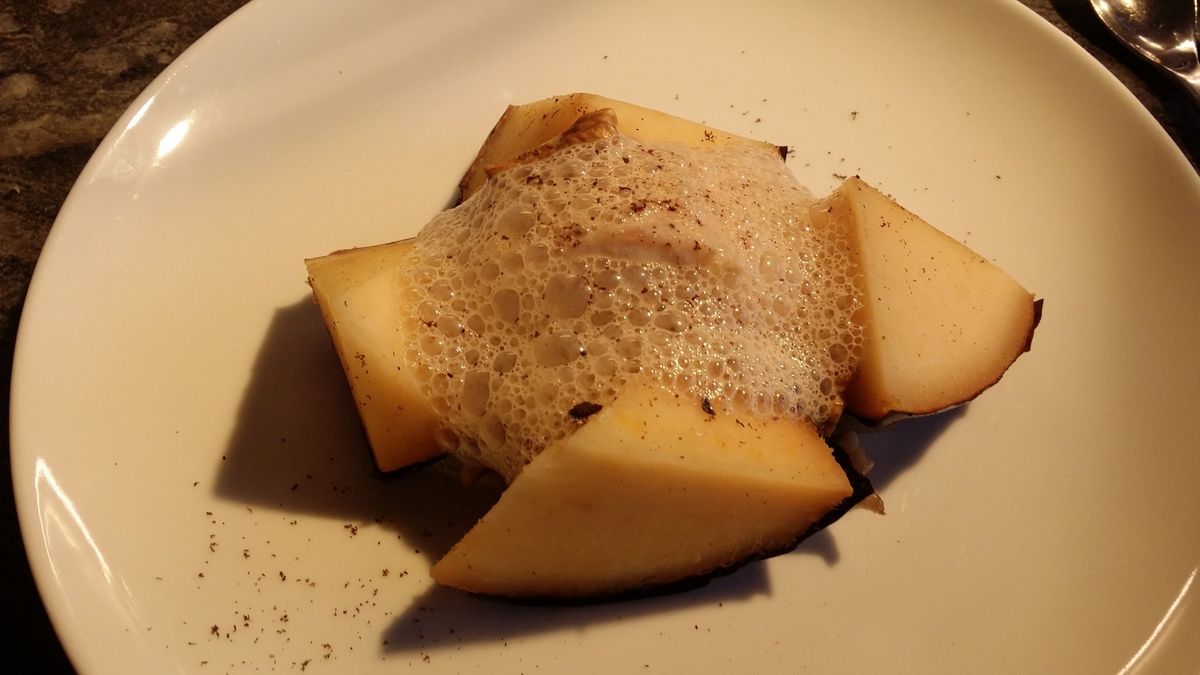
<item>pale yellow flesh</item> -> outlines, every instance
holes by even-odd
[[[381,471],[393,471],[440,455],[433,436],[437,418],[410,369],[403,354],[411,341],[404,331],[402,316],[407,303],[401,281],[406,273],[406,257],[411,248],[411,240],[340,252],[306,261],[310,283],[349,383],[377,465]]]
[[[486,168],[506,163],[556,137],[564,132],[584,113],[610,107],[616,113],[618,132],[639,141],[672,142],[696,147],[734,143],[745,143],[777,155],[781,149],[771,144],[749,139],[661,112],[621,101],[587,93],[575,93],[545,99],[517,106],[509,106],[485,141],[477,156],[460,183],[461,199],[465,200],[486,181]]]
[[[831,451],[811,425],[799,420],[767,420],[723,410],[709,416],[698,399],[679,397],[654,386],[640,384],[628,386],[613,403],[594,415],[575,433],[539,454],[508,488],[494,508],[432,569],[437,582],[468,591],[508,597],[584,598],[651,587],[704,575],[756,556],[774,552],[792,545],[810,526],[853,492]]]
[[[859,317],[865,332],[864,352],[854,381],[845,393],[847,412],[867,420],[880,421],[894,414],[926,414],[969,401],[998,380],[1018,356],[1027,350],[1037,318],[1034,297],[1009,275],[961,243],[944,234],[856,177],[845,181],[830,199],[834,218],[848,218],[859,252],[864,307]]]

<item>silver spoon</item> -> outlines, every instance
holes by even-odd
[[[1200,58],[1197,53],[1198,0],[1091,0],[1091,4],[1100,18],[1117,38],[1145,58],[1176,76],[1200,104]]]

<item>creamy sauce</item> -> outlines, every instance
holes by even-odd
[[[511,481],[537,453],[578,426],[580,403],[604,405],[614,400],[629,377],[651,377],[678,393],[718,407],[730,401],[764,416],[798,415],[820,425],[840,414],[840,389],[853,371],[862,343],[862,329],[851,320],[858,303],[845,234],[808,217],[814,202],[777,156],[745,143],[704,148],[643,144],[609,130],[599,138],[586,138],[503,170],[463,204],[436,217],[419,235],[413,252],[413,302],[405,331],[414,336],[407,356],[444,424],[438,442],[465,461],[494,469]]]

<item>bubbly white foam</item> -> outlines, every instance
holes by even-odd
[[[851,319],[858,306],[845,232],[815,226],[808,213],[813,201],[777,157],[747,144],[698,148],[640,143],[620,135],[578,143],[499,173],[463,204],[438,216],[419,234],[412,256],[413,303],[406,329],[414,336],[407,356],[444,423],[438,442],[464,460],[492,468],[511,480],[541,450],[579,425],[580,403],[611,403],[629,377],[646,375],[682,394],[720,406],[731,401],[765,416],[798,415],[820,425],[840,412],[840,388],[852,373],[862,342],[862,330]]]

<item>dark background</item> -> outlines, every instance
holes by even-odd
[[[11,0],[0,4],[0,383],[4,414],[0,421],[4,465],[9,459],[8,409],[13,347],[25,293],[42,244],[69,189],[105,133],[133,99],[169,63],[200,36],[242,4],[244,0]],[[73,673],[37,595],[19,534],[10,471],[0,469],[0,576],[6,592],[0,595],[0,673]],[[1080,44],[1128,86],[1197,166],[1200,159],[1200,112],[1192,99],[1165,75],[1123,50],[1094,16],[1086,0],[1020,0]]]

